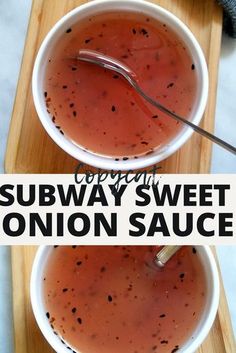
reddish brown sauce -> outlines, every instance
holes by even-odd
[[[129,65],[137,75],[140,84],[147,94],[160,102],[173,111],[185,117],[190,115],[196,95],[196,79],[195,66],[190,55],[182,42],[168,26],[142,14],[123,12],[118,13],[107,13],[88,18],[68,29],[60,39],[47,66],[45,84],[45,99],[48,110],[57,128],[70,139],[84,148],[98,154],[116,157],[125,157],[142,155],[168,143],[179,131],[181,127],[177,122],[159,111],[141,98],[129,85],[125,80],[114,73],[91,64],[79,62],[75,58],[80,48],[93,49],[114,57]]]
[[[46,266],[44,277],[45,312],[54,330],[65,343],[74,350],[83,353],[166,353],[177,352],[185,340],[191,337],[204,308],[206,283],[203,270],[195,248],[189,247],[184,247],[171,259],[163,270],[159,270],[152,262],[158,248],[149,246],[94,246],[72,247],[55,247]]]

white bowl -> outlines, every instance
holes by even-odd
[[[178,134],[169,143],[147,155],[129,159],[116,161],[111,157],[101,156],[85,151],[60,133],[51,120],[46,108],[44,94],[44,78],[46,65],[51,55],[58,40],[66,30],[82,19],[98,13],[107,11],[122,10],[137,12],[141,12],[146,15],[156,19],[165,23],[174,31],[175,31],[185,44],[191,55],[196,68],[197,78],[197,90],[196,99],[189,120],[198,125],[203,115],[206,104],[208,93],[208,71],[203,53],[197,41],[191,32],[184,23],[171,13],[156,5],[142,0],[96,0],[80,6],[70,12],[57,22],[47,35],[42,44],[36,58],[33,73],[32,83],[34,103],[39,117],[44,127],[53,140],[66,152],[78,160],[87,164],[100,168],[111,170],[133,170],[146,167],[157,163],[171,155],[184,144],[194,131],[191,128],[184,126]]]
[[[194,353],[206,337],[214,321],[218,307],[219,301],[219,280],[217,268],[213,254],[208,246],[197,246],[196,248],[204,269],[207,284],[205,300],[205,307],[195,330],[192,335],[178,351],[178,353]],[[45,264],[46,264],[53,248],[52,246],[40,246],[34,260],[31,277],[30,290],[31,301],[34,314],[39,327],[45,337],[54,350],[58,353],[68,353],[68,350],[57,335],[55,335],[45,314],[46,312],[43,301],[43,292],[42,288]]]

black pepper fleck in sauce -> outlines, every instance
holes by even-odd
[[[174,86],[174,85],[173,81],[171,84],[170,82],[167,86],[167,88],[170,88]]]
[[[161,342],[159,343],[164,344],[168,344],[168,340],[161,340]]]
[[[111,294],[110,296],[109,294],[107,298],[109,302],[113,302],[111,301],[113,300]]]
[[[144,28],[143,27],[140,31],[140,33],[144,35],[144,36],[148,36],[148,31]]]

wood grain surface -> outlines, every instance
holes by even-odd
[[[40,331],[34,318],[30,302],[29,286],[30,282],[30,277],[33,260],[36,251],[36,247],[30,246],[14,246],[12,249],[12,272],[13,294],[13,309],[14,327],[15,349],[15,353],[50,353],[54,352],[45,340]],[[210,333],[207,338],[196,353],[235,353],[236,349],[229,312],[223,286],[221,281],[221,293],[219,309],[213,326]]]
[[[78,162],[64,152],[54,143],[43,129],[35,111],[31,91],[31,79],[34,60],[41,43],[46,34],[59,18],[72,9],[84,2],[80,0],[34,0],[33,2],[30,21],[19,80],[10,129],[5,162],[5,169],[7,173],[73,173]],[[222,21],[222,10],[214,0],[154,0],[154,2],[171,11],[186,23],[198,40],[204,52],[208,64],[210,80],[210,87],[208,103],[202,123],[202,127],[213,132],[217,79],[217,74],[221,39]],[[195,134],[192,138],[176,153],[160,164],[162,173],[205,173],[209,172],[211,157],[211,142]]]

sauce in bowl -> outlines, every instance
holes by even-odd
[[[197,81],[195,65],[189,52],[179,37],[165,24],[143,14],[125,11],[98,14],[82,20],[77,24],[67,29],[58,42],[47,64],[44,86],[45,90],[44,95],[48,111],[56,127],[68,138],[76,144],[95,154],[108,156],[118,159],[138,156],[147,154],[165,145],[178,134],[182,125],[161,112],[142,99],[126,81],[117,74],[88,63],[79,62],[76,58],[79,49],[83,48],[95,50],[114,57],[127,64],[137,74],[138,82],[145,92],[174,112],[187,118],[191,116],[191,111],[196,98]]]
[[[188,246],[182,248],[169,260],[164,269],[160,269],[153,264],[154,257],[159,247],[148,246],[60,246],[54,248],[45,267],[44,274],[43,289],[45,305],[45,313],[55,334],[59,336],[64,344],[76,352],[91,353],[173,353],[178,351],[186,340],[191,338],[204,310],[206,299],[206,280],[203,268],[196,249]]]

